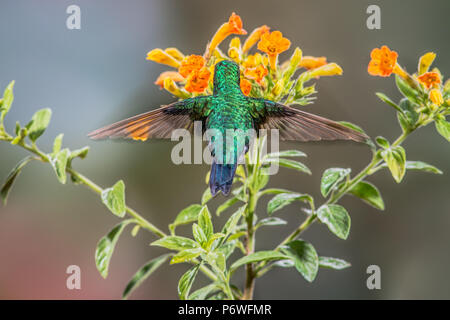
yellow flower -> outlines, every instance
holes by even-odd
[[[189,98],[189,94],[187,92],[183,91],[178,87],[173,79],[169,77],[168,77],[164,79],[164,89],[176,96],[183,99]]]
[[[207,57],[210,57],[215,48],[226,38],[230,35],[235,34],[244,35],[248,33],[242,28],[243,26],[242,21],[239,15],[237,15],[233,12],[229,19],[229,21],[221,25],[214,35],[208,47],[207,52]]]
[[[228,56],[233,60],[238,63],[240,62],[241,51],[240,49],[241,45],[240,40],[237,36],[230,41],[230,43],[228,52]]]
[[[196,55],[191,55],[184,58],[179,67],[179,72],[183,77],[187,78],[192,72],[200,70],[205,64],[205,60],[202,56]]]
[[[248,68],[244,70],[244,74],[247,78],[255,80],[257,83],[262,84],[262,81],[268,73],[268,70],[261,64],[260,64],[253,68]]]
[[[249,55],[242,64],[243,67],[246,68],[254,68],[260,64],[264,63],[263,62],[263,58],[261,54],[260,53],[256,53],[253,55]]]
[[[260,27],[253,30],[252,32],[245,41],[242,49],[243,53],[247,52],[248,51],[260,40],[262,35],[270,32],[270,27],[264,25]]]
[[[309,70],[317,68],[327,64],[327,58],[322,56],[323,57],[304,56],[300,62],[299,65],[300,68],[304,68]]]
[[[175,82],[179,82],[184,80],[183,76],[182,75],[175,71],[166,71],[162,73],[161,73],[157,79],[154,83],[160,87],[160,89],[163,89],[164,87],[164,82],[166,78],[170,78],[171,79]]]
[[[335,63],[329,63],[327,64],[317,68],[310,71],[309,72],[309,78],[324,76],[342,75],[343,71],[341,67]]]
[[[429,98],[435,105],[439,106],[443,104],[444,102],[442,94],[440,90],[438,89],[432,89],[429,93]]]
[[[291,43],[288,39],[283,37],[282,33],[279,31],[274,31],[270,33],[266,33],[262,35],[257,47],[259,50],[265,52],[269,57],[269,64],[272,70],[276,70],[277,58],[279,54],[289,49]]]
[[[154,49],[147,53],[147,55],[146,60],[150,60],[158,63],[165,64],[171,66],[175,68],[179,68],[180,62],[178,61],[173,57],[161,49],[157,48],[158,49]]]
[[[436,54],[432,52],[428,52],[419,59],[418,72],[418,74],[419,76],[425,73],[429,70],[429,68],[433,62],[436,56]]]
[[[429,89],[432,87],[437,88],[438,86],[441,82],[441,80],[438,73],[436,72],[427,72],[422,75],[418,77],[418,81],[428,89]]]
[[[187,82],[185,88],[188,92],[197,93],[201,93],[207,88],[211,73],[206,67],[204,67],[199,70],[195,70],[190,73],[187,79]]]
[[[252,86],[251,82],[244,78],[241,78],[240,83],[240,87],[243,94],[247,96],[250,94],[252,87]]]
[[[172,56],[175,60],[180,61],[184,59],[184,56],[177,48],[171,47],[170,48],[166,48],[165,51],[168,55]]]

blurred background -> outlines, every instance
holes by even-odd
[[[421,55],[429,51],[437,53],[435,64],[445,76],[450,68],[448,30],[449,1],[326,1],[322,0],[268,1],[175,1],[113,0],[31,1],[18,0],[0,2],[0,85],[1,91],[12,79],[16,80],[14,104],[6,120],[7,129],[12,132],[16,119],[25,124],[38,108],[49,107],[54,111],[51,125],[39,142],[42,149],[50,150],[55,135],[64,132],[64,145],[72,149],[89,145],[91,150],[86,160],[76,160],[74,167],[105,188],[121,179],[125,180],[127,203],[164,231],[182,208],[199,201],[205,187],[204,177],[209,169],[207,165],[174,165],[169,158],[174,142],[154,141],[144,143],[91,141],[85,135],[98,127],[174,101],[173,97],[153,84],[159,74],[169,68],[145,60],[146,53],[153,48],[177,47],[185,54],[202,54],[208,40],[233,11],[240,15],[247,31],[266,23],[292,41],[292,48],[280,58],[288,58],[295,46],[299,46],[305,55],[324,56],[343,67],[344,76],[323,78],[316,83],[319,93],[316,103],[304,109],[333,119],[350,121],[359,125],[371,136],[383,135],[392,141],[400,132],[393,110],[379,101],[374,93],[380,91],[398,100],[393,78],[370,77],[367,73],[370,49],[385,44],[398,52],[400,64],[413,72]],[[346,197],[341,202],[348,210],[352,219],[351,234],[346,242],[337,238],[323,225],[315,224],[302,237],[313,244],[320,255],[339,257],[351,262],[352,267],[342,271],[321,269],[314,283],[308,283],[293,269],[273,270],[257,281],[255,299],[450,299],[448,268],[450,262],[450,201],[450,152],[447,141],[437,134],[433,124],[413,134],[404,144],[408,159],[425,161],[443,170],[444,176],[410,171],[400,185],[385,170],[368,179],[380,188],[387,208],[383,213],[354,198]],[[119,221],[104,206],[96,195],[84,187],[59,184],[49,165],[32,162],[20,175],[10,195],[7,206],[0,206],[0,299],[118,299],[131,276],[142,264],[166,250],[147,245],[156,238],[142,230],[135,239],[125,230],[112,257],[108,279],[103,280],[95,268],[94,253],[97,241]],[[314,174],[309,176],[283,169],[271,180],[270,185],[310,193],[321,203],[319,185],[322,172],[329,167],[350,167],[356,173],[367,164],[371,155],[368,147],[345,142],[330,143],[284,143],[281,148],[298,148],[309,154],[305,162]],[[187,264],[160,268],[130,297],[138,299],[175,299],[178,278],[187,270]],[[279,211],[278,216],[289,221],[289,225],[266,228],[257,235],[257,250],[271,249],[304,219],[297,204]],[[0,143],[0,177],[5,178],[10,170],[27,153],[6,143]],[[66,285],[66,267],[73,264],[81,267],[81,290],[67,290]],[[368,290],[366,268],[373,263],[381,267],[381,290]],[[71,3],[81,7],[81,30],[68,30],[66,9]],[[381,30],[368,30],[366,9],[372,3],[381,7]],[[264,217],[266,201],[262,201],[258,215]],[[212,212],[222,200],[220,196],[211,203]],[[229,212],[214,222],[222,226]],[[238,273],[235,283],[242,283],[243,275]],[[189,227],[180,227],[180,232],[188,234]]]

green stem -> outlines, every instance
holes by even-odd
[[[161,238],[166,236],[166,234],[143,217],[133,209],[126,205],[126,212],[138,222],[140,226],[148,230],[157,236]],[[74,177],[84,185],[101,196],[103,189],[95,183],[85,176],[71,168],[67,166],[66,172]],[[39,149],[34,142],[31,146],[23,141],[21,141],[18,145],[31,153],[36,155],[41,162],[50,162],[49,157]],[[200,270],[209,278],[214,281],[217,281],[217,277],[210,269],[203,265],[200,265]],[[2,137],[0,140],[11,142],[14,138],[5,132],[6,137]],[[193,261],[193,263],[200,263],[197,261]]]
[[[374,172],[372,169],[376,168],[382,161],[380,155],[380,150],[376,151],[378,152],[374,152],[371,162],[361,171],[357,175],[351,179],[337,192],[332,194],[332,196],[326,201],[324,205],[330,204],[334,204],[340,200],[345,194],[366,177]],[[283,245],[291,241],[296,239],[300,234],[311,226],[317,219],[317,214],[310,214],[304,222],[283,240],[275,249],[275,251],[279,251]],[[259,264],[255,269],[256,277],[260,277],[268,271],[270,270],[271,266],[266,267],[267,263],[268,262],[264,261]],[[399,146],[407,137],[412,131],[410,132],[404,132],[393,142],[391,146]]]

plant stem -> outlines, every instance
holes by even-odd
[[[361,171],[357,175],[351,179],[337,192],[332,194],[332,196],[326,201],[324,205],[334,204],[340,200],[345,194],[366,177],[371,174],[372,169],[379,165],[382,161],[380,155],[380,150],[374,152],[371,162]],[[279,251],[281,247],[287,243],[296,239],[300,234],[311,226],[317,219],[317,215],[313,213],[306,218],[304,222],[283,240],[275,249],[275,251]],[[270,266],[264,269],[268,262],[264,261],[257,266],[255,270],[256,275],[255,276],[256,278],[261,276],[270,270]],[[392,144],[393,147],[398,146],[403,142],[412,131],[410,132],[403,132]]]
[[[137,212],[133,209],[126,205],[126,212],[138,222],[140,226],[148,230],[160,238],[166,237],[166,234],[143,217]],[[102,188],[85,176],[73,169],[74,168],[66,167],[66,172],[74,177],[84,185],[96,193],[100,195],[102,194],[103,190]],[[48,155],[43,152],[39,149],[34,142],[31,146],[23,141],[21,141],[18,145],[31,153],[36,155],[38,160],[45,163],[49,163],[50,161]],[[200,270],[209,278],[214,281],[217,281],[217,277],[210,269],[203,265],[200,265]],[[11,142],[14,138],[5,132],[5,137],[1,137],[0,140]],[[192,262],[198,264],[198,261],[194,261]]]

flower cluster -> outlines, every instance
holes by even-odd
[[[213,76],[215,64],[223,60],[232,60],[239,64],[241,71],[241,89],[244,94],[256,97],[261,97],[290,104],[306,104],[313,100],[310,96],[316,92],[314,85],[304,86],[306,82],[323,76],[342,75],[342,70],[336,63],[328,63],[326,57],[303,56],[300,48],[296,48],[290,59],[280,63],[279,56],[291,47],[291,41],[284,36],[281,31],[272,31],[266,24],[253,30],[242,43],[239,35],[247,35],[247,31],[243,27],[242,21],[239,15],[232,13],[228,21],[220,26],[208,44],[203,55],[193,54],[184,56],[177,48],[155,49],[147,53],[147,59],[172,67],[178,70],[163,72],[157,79],[155,84],[182,99],[198,95],[211,94],[213,89]],[[218,46],[231,35],[237,35],[230,40],[228,49],[225,53]],[[303,71],[298,77],[294,78],[297,69]],[[251,52],[255,47],[257,52]]]
[[[396,74],[396,81],[399,91],[403,94],[404,98],[398,105],[393,102],[382,94],[377,94],[382,100],[395,108],[399,111],[399,120],[404,130],[411,130],[434,121],[439,133],[444,136],[447,140],[450,140],[450,125],[445,119],[450,110],[450,78],[443,85],[443,76],[437,67],[430,69],[436,57],[435,53],[429,52],[420,57],[416,73],[410,74],[398,64],[398,53],[389,49],[386,45],[381,47],[373,49],[371,53],[371,60],[368,66],[368,74],[375,76],[387,77],[392,74]]]

